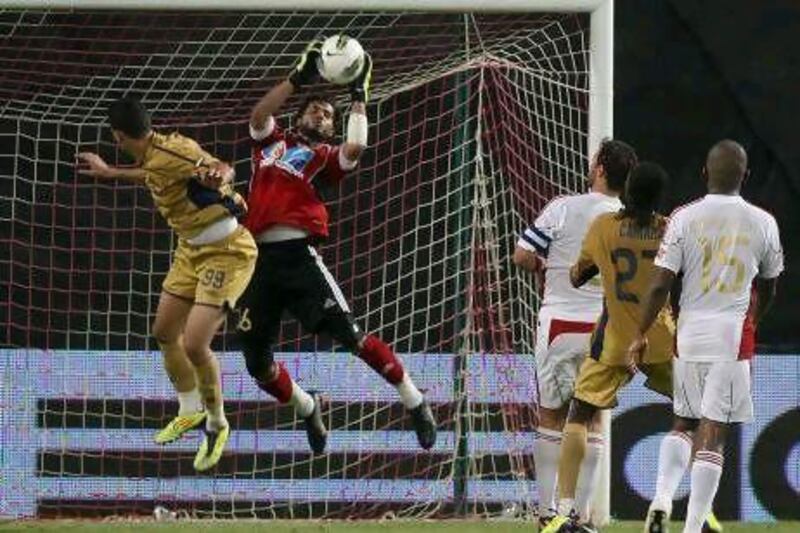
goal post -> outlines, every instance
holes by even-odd
[[[536,485],[530,480],[533,413],[523,403],[536,395],[530,372],[537,298],[533,285],[515,272],[509,255],[516,235],[553,195],[581,192],[589,155],[613,132],[613,0],[357,0],[280,2],[272,0],[182,0],[168,6],[157,0],[9,0],[0,3],[0,69],[0,143],[14,153],[0,159],[0,237],[0,281],[8,281],[8,296],[0,304],[0,330],[11,350],[0,350],[0,373],[5,380],[0,406],[13,405],[15,394],[24,396],[26,409],[1,414],[0,445],[6,448],[11,474],[0,482],[0,499],[19,503],[14,509],[0,508],[0,514],[55,516],[141,510],[143,499],[180,506],[192,500],[199,516],[484,516],[498,514],[506,502],[531,501]],[[442,426],[440,442],[430,456],[417,453],[409,427],[391,392],[356,361],[306,336],[294,324],[284,324],[280,353],[306,387],[317,384],[328,396],[332,454],[322,459],[305,456],[296,422],[256,389],[247,376],[231,333],[220,337],[227,404],[233,425],[232,454],[219,477],[182,477],[193,441],[162,451],[147,440],[175,405],[150,337],[150,323],[171,250],[171,233],[154,213],[146,192],[127,185],[97,185],[76,176],[70,160],[77,148],[115,154],[103,115],[104,106],[130,88],[144,97],[159,127],[177,128],[236,165],[240,181],[248,175],[247,110],[288,69],[308,38],[339,31],[354,33],[376,57],[375,85],[369,108],[372,142],[358,174],[330,194],[334,238],[321,251],[363,325],[390,341],[434,404]],[[593,518],[600,525],[609,521],[610,425],[607,411],[603,419],[607,445]],[[344,105],[344,90],[324,90]],[[186,502],[169,494],[189,494]]]

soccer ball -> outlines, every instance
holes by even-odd
[[[323,42],[317,66],[322,77],[330,83],[339,84],[346,84],[354,80],[361,72],[364,65],[365,55],[363,48],[357,40],[341,34],[329,37]]]

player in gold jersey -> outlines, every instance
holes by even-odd
[[[637,369],[648,375],[646,386],[669,397],[672,391],[671,364],[674,348],[674,324],[668,306],[662,308],[656,323],[648,332],[649,348],[640,361],[630,361],[627,349],[636,334],[642,300],[647,291],[655,268],[653,262],[666,226],[666,219],[655,212],[667,180],[666,172],[659,165],[644,162],[634,168],[627,181],[621,212],[600,214],[591,225],[584,239],[580,256],[570,272],[572,284],[578,287],[600,273],[604,290],[603,311],[593,331],[589,355],[581,365],[562,442],[558,473],[559,495],[558,514],[542,531],[546,533],[561,531],[595,531],[586,517],[579,517],[574,509],[574,498],[579,470],[587,445],[587,425],[599,409],[611,409],[617,404],[616,393],[630,381]]]
[[[149,113],[137,99],[122,98],[109,107],[109,122],[115,139],[121,148],[135,158],[137,166],[129,168],[111,167],[97,154],[86,152],[78,154],[83,174],[101,179],[123,179],[147,186],[159,211],[178,236],[178,243],[171,268],[164,281],[152,331],[163,353],[165,369],[177,392],[180,405],[179,413],[167,426],[155,435],[156,442],[162,444],[175,440],[191,429],[205,422],[205,437],[193,463],[197,470],[207,470],[218,462],[229,435],[229,426],[224,414],[219,363],[210,348],[213,337],[223,322],[227,309],[232,309],[249,281],[254,269],[257,249],[250,233],[236,220],[247,209],[243,199],[232,190],[233,169],[201,148],[196,141],[176,133],[165,135],[151,129]]]

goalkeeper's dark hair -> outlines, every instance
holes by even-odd
[[[629,145],[622,141],[611,139],[606,139],[601,142],[597,155],[597,164],[602,165],[606,175],[607,185],[610,190],[621,194],[625,188],[625,183],[633,167],[637,164],[638,160],[635,150]]]
[[[302,101],[293,118],[293,124],[296,124],[299,119],[304,115],[309,106],[313,103],[317,102],[329,104],[333,109],[333,116],[334,132],[339,130],[341,116],[338,108],[332,100],[320,94],[310,94]]]
[[[137,139],[143,138],[151,130],[151,119],[150,114],[138,98],[130,96],[126,96],[117,100],[110,105],[108,109],[108,117],[111,129],[120,131],[129,137]]]
[[[638,226],[647,226],[651,221],[661,202],[664,191],[669,178],[664,168],[653,162],[642,162],[633,169],[628,178],[623,199],[624,207],[622,213],[626,218],[632,218]]]

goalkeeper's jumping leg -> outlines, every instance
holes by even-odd
[[[420,446],[426,450],[432,448],[436,441],[436,423],[431,409],[422,394],[405,371],[400,361],[390,347],[377,336],[362,333],[349,313],[332,311],[322,323],[321,328],[367,364],[397,390],[403,404],[409,411]]]

